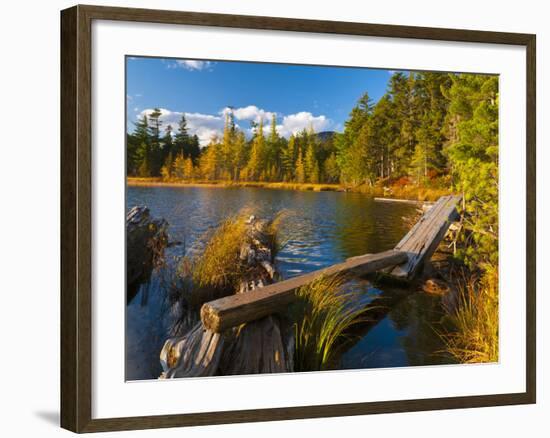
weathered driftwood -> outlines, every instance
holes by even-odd
[[[181,337],[171,338],[166,341],[160,355],[161,364],[164,370],[162,378],[191,377],[209,376],[214,375],[217,371],[224,343],[224,339],[221,334],[212,332],[204,329],[200,323],[194,326],[189,333]]]
[[[140,285],[149,280],[153,269],[157,267],[162,262],[164,251],[168,243],[167,229],[168,223],[163,219],[156,219],[151,217],[149,209],[144,206],[135,206],[128,211],[126,219],[127,257],[127,301],[130,301],[136,294]]]
[[[384,268],[394,266],[407,260],[407,254],[394,250],[390,250],[380,253],[349,258],[344,262],[332,266],[257,289],[251,293],[234,295],[206,303],[201,307],[201,319],[205,327],[215,332],[222,332],[229,328],[267,316],[291,303],[296,297],[295,293],[296,289],[308,284],[321,277],[349,272],[359,275],[364,275],[378,271]]]
[[[462,197],[453,195],[441,197],[421,218],[395,247],[395,250],[401,251],[407,253],[407,258],[406,262],[397,266],[389,271],[390,276],[400,279],[409,280],[414,276],[425,261],[429,259],[445,235],[451,223],[459,217],[456,208]]]
[[[379,202],[398,203],[415,205],[426,206],[430,206],[434,204],[433,202],[424,201],[394,198],[376,197],[374,197],[374,201]]]
[[[161,364],[164,370],[161,378],[209,376],[220,373],[226,375],[283,372],[292,370],[293,338],[283,333],[279,319],[271,315],[251,323],[232,328],[222,333],[205,328],[200,321],[185,336],[167,339],[160,355]],[[277,276],[277,272],[273,263],[273,242],[267,230],[269,223],[251,216],[247,224],[246,238],[241,247],[240,254],[241,262],[247,265],[247,275],[242,281],[237,291],[238,295],[246,295],[260,289],[265,285],[272,283]]]

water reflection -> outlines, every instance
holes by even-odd
[[[392,248],[409,229],[402,217],[412,217],[416,208],[405,204],[375,202],[363,195],[355,193],[290,191],[253,188],[161,187],[129,187],[127,193],[127,206],[144,205],[149,207],[152,215],[165,218],[169,223],[170,240],[184,243],[167,249],[167,258],[172,266],[183,254],[201,249],[197,246],[201,236],[210,228],[217,226],[223,219],[246,208],[253,208],[260,217],[271,217],[283,209],[290,212],[280,236],[284,244],[277,257],[278,266],[285,279],[334,264],[352,256],[383,251]],[[379,298],[388,302],[388,309],[378,322],[357,335],[359,339],[342,357],[340,366],[346,368],[413,365],[439,362],[432,353],[439,349],[431,325],[440,318],[436,310],[438,304],[430,298],[416,293],[403,298],[403,294],[387,290],[383,292],[364,283],[360,285],[368,300]],[[127,307],[126,338],[126,378],[130,380],[156,378],[160,369],[158,355],[168,331],[167,305],[161,281],[156,277],[148,289],[142,288]]]

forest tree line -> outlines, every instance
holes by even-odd
[[[495,258],[498,229],[498,77],[489,75],[397,72],[391,76],[386,93],[374,104],[367,93],[361,96],[345,123],[343,133],[315,133],[311,127],[286,139],[278,134],[276,117],[252,125],[252,138],[246,138],[245,133],[237,127],[232,112],[227,111],[223,135],[212,138],[207,146],[201,148],[197,136],[189,135],[185,115],[175,131],[171,125],[162,126],[160,110],[156,109],[136,122],[134,132],[127,134],[127,172],[129,176],[161,177],[165,180],[207,180],[315,183],[335,183],[350,186],[389,184],[399,180],[418,185],[441,183],[465,194],[475,239],[487,249],[483,258]]]
[[[144,115],[136,122],[134,131],[128,135],[128,176],[161,177],[167,179],[194,179],[248,181],[274,181],[324,183],[340,183],[349,185],[374,184],[381,179],[392,179],[408,176],[418,183],[451,172],[458,151],[465,141],[472,143],[472,123],[481,123],[485,132],[475,138],[479,145],[472,144],[472,153],[482,152],[488,162],[495,159],[489,146],[497,146],[498,124],[498,78],[492,76],[431,73],[411,73],[407,75],[399,72],[392,75],[385,95],[375,105],[366,92],[351,111],[342,133],[315,133],[311,128],[286,138],[279,136],[276,127],[276,118],[253,125],[253,136],[247,140],[243,131],[237,128],[231,111],[227,111],[223,135],[212,139],[206,147],[200,148],[198,138],[189,134],[184,115],[175,131],[171,125],[162,126],[160,109],[156,109],[148,115]],[[485,108],[486,114],[474,114],[478,106]]]

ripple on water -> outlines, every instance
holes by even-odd
[[[278,266],[284,278],[292,277],[341,262],[349,257],[391,249],[409,229],[402,218],[415,215],[415,207],[407,204],[375,202],[362,194],[335,192],[312,192],[250,188],[234,188],[230,189],[199,187],[129,187],[127,191],[127,208],[137,205],[145,205],[150,208],[152,215],[165,218],[170,224],[169,230],[170,240],[185,243],[168,249],[168,258],[181,256],[182,251],[200,250],[198,243],[203,235],[226,218],[251,207],[262,217],[271,217],[285,209],[290,213],[284,223],[279,236],[283,245],[277,256]],[[166,335],[166,326],[159,321],[164,301],[162,288],[151,287],[144,305],[143,289],[127,307],[127,366],[127,370],[135,370],[126,377],[132,379],[157,378],[154,370],[158,370],[158,354]],[[383,357],[392,356],[396,365],[409,361],[402,358],[408,355],[402,341],[409,331],[398,328],[389,321],[385,321],[376,330],[371,330],[347,357],[343,358],[343,368],[354,368],[388,363]],[[366,297],[369,301],[380,292],[367,285],[362,285]],[[410,324],[404,326],[411,327],[418,322],[413,315]],[[378,355],[376,361],[368,358]]]

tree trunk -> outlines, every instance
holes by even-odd
[[[196,377],[201,376],[268,373],[293,371],[293,362],[294,340],[290,330],[282,330],[282,324],[278,317],[271,315],[262,319],[227,330],[223,333],[216,333],[207,329],[199,321],[185,336],[168,339],[160,354],[161,364],[164,370],[160,378]],[[240,259],[249,267],[247,276],[243,278],[236,293],[247,293],[274,282],[278,276],[273,260],[274,243],[271,235],[268,231],[269,222],[251,216],[247,223],[247,236],[240,249]]]

